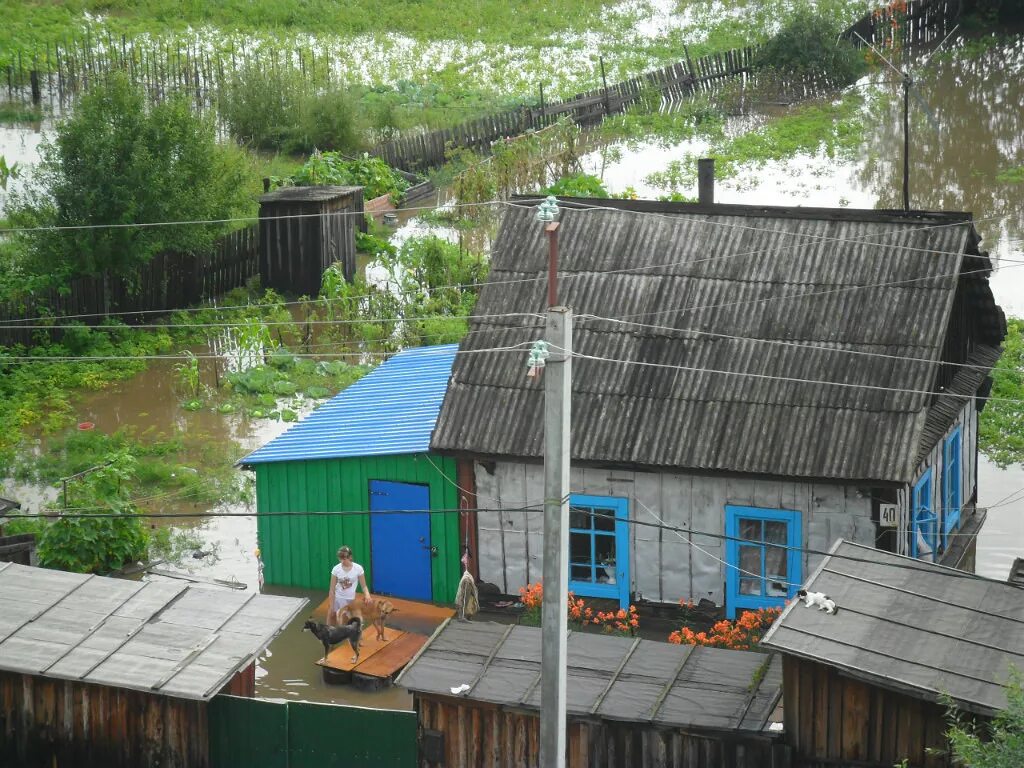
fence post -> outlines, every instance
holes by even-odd
[[[610,115],[610,106],[608,88],[604,64],[602,55],[599,59],[604,95],[605,114]]]

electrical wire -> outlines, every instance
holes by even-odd
[[[88,519],[121,518],[134,516],[145,519],[216,518],[247,517],[348,517],[384,514],[456,514],[488,512],[498,513],[521,512],[536,512],[542,505],[531,507],[503,508],[464,508],[389,510],[354,510],[332,511],[166,513],[127,512],[123,513],[99,512],[94,513],[81,511],[88,508],[69,508],[65,511],[9,514],[7,520],[22,518],[33,519]],[[913,563],[920,562],[907,557],[908,563],[891,563],[806,547],[763,542],[763,546],[802,554],[826,556],[841,560],[866,564],[879,565],[937,575],[983,581],[994,581],[983,576],[921,561],[918,566]],[[634,519],[623,520],[627,524],[716,539],[751,544],[750,540],[735,536],[660,523],[646,522]],[[580,507],[577,512],[593,517],[608,518],[609,515]]]
[[[992,366],[950,362],[932,358],[919,358],[872,352],[861,350],[842,349],[825,345],[831,342],[814,343],[738,336],[691,328],[679,328],[672,326],[649,324],[598,315],[585,314],[574,316],[574,324],[583,325],[591,321],[605,322],[681,334],[689,334],[747,342],[761,343],[820,351],[832,354],[847,354],[906,362],[916,362],[987,371],[991,370]]]
[[[573,352],[571,356],[578,359],[671,370],[675,370],[687,372],[752,378],[762,380],[776,381],[874,391],[942,397],[951,397],[967,400],[975,395],[904,388],[886,387],[875,385],[810,379],[746,372],[721,370],[663,363],[629,360]],[[1003,402],[1024,405],[1024,399],[990,396],[985,399],[992,402]]]

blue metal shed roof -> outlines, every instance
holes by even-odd
[[[314,411],[287,431],[245,457],[239,463],[244,466],[274,462],[426,452],[447,387],[458,344],[451,344],[410,349],[398,353]]]

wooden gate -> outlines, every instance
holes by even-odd
[[[376,709],[304,702],[274,702],[256,699],[219,695],[209,703],[210,768],[321,768],[338,765],[355,768],[413,768],[417,762],[417,722],[415,712]]]

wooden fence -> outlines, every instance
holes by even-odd
[[[416,134],[380,144],[371,152],[393,167],[421,171],[440,166],[446,161],[446,151],[456,147],[488,152],[495,141],[547,126],[563,117],[570,117],[579,124],[596,123],[606,116],[622,112],[647,94],[656,95],[660,103],[679,100],[699,91],[710,90],[719,81],[751,71],[755,55],[755,48],[747,47],[692,59],[687,55],[686,60],[607,87],[588,91],[564,100],[534,107],[524,106],[467,122],[451,128]]]
[[[867,14],[845,31],[841,36],[860,47],[864,40],[873,45],[888,47],[895,45],[915,46],[939,41],[949,33],[964,10],[964,0],[907,0],[905,10],[901,10],[891,3]]]
[[[258,273],[258,229],[253,226],[227,234],[219,239],[213,251],[207,254],[159,253],[137,274],[137,285],[131,286],[124,281],[106,276],[80,277],[72,280],[66,292],[51,290],[0,305],[0,345],[30,344],[35,341],[38,327],[48,325],[50,318],[61,318],[53,324],[65,324],[70,319],[96,325],[108,314],[119,313],[126,323],[140,323],[152,319],[154,314],[168,313],[218,296],[243,285]]]

